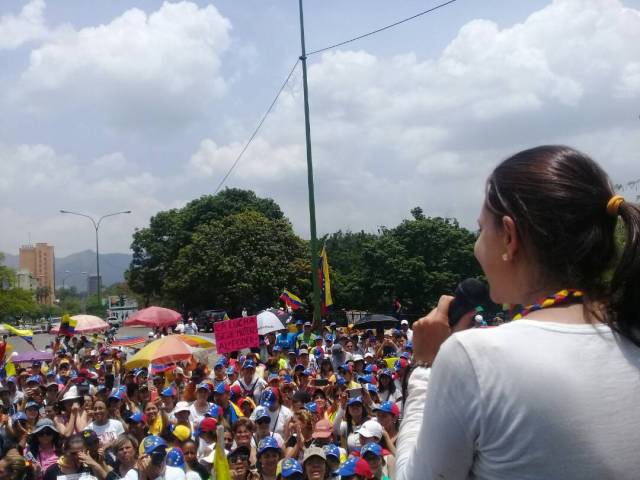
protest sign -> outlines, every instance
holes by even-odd
[[[240,350],[246,348],[259,347],[259,342],[257,320],[257,316],[248,316],[214,323],[214,329],[217,352],[221,354]]]

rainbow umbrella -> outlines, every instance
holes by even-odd
[[[201,348],[210,348],[215,346],[215,342],[211,339],[206,337],[195,335],[176,335],[175,337],[179,339],[188,345],[192,347]]]
[[[152,364],[166,364],[189,360],[193,357],[194,352],[199,350],[207,345],[215,345],[208,338],[189,335],[170,335],[154,341],[148,344],[140,350],[126,362],[125,367],[127,369],[146,367]]]

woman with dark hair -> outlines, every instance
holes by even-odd
[[[321,361],[320,365],[320,369],[318,378],[327,380],[331,383],[335,383],[335,379],[336,380],[331,359],[328,357],[324,357]]]
[[[402,394],[399,389],[398,389],[393,377],[393,371],[385,367],[378,375],[378,394],[382,402],[390,401],[395,402],[402,398]]]
[[[360,395],[349,399],[347,402],[346,412],[342,421],[338,423],[338,415],[336,419],[336,424],[339,424],[339,434],[341,446],[350,453],[359,449],[360,445],[358,430],[363,423],[369,419],[369,415],[365,407],[363,399]]]
[[[636,479],[640,468],[637,445],[640,410],[637,405],[640,383],[640,209],[617,194],[602,168],[586,155],[565,146],[543,146],[517,153],[500,164],[488,178],[475,254],[488,280],[492,300],[499,304],[523,305],[511,322],[492,329],[472,329],[450,335],[447,315],[451,297],[442,296],[436,309],[413,325],[414,360],[398,443],[397,480],[438,478],[459,479],[529,478]],[[620,246],[616,240],[616,227],[622,235]]]
[[[49,467],[57,463],[59,457],[62,453],[60,442],[60,436],[53,422],[50,419],[46,418],[38,421],[35,428],[31,433],[27,441],[27,447],[25,450],[25,457],[33,463],[36,479],[41,479]]]
[[[83,438],[80,434],[73,434],[65,439],[63,445],[63,455],[57,463],[48,468],[44,476],[44,480],[55,480],[60,477],[77,474],[82,474],[93,475],[92,469],[87,465],[86,461],[91,458],[83,451],[85,450]]]
[[[94,419],[87,427],[87,429],[94,431],[98,436],[101,448],[107,450],[117,438],[125,432],[123,425],[120,421],[109,418],[108,414],[107,405],[101,399],[94,402],[93,409],[94,407],[93,414]]]

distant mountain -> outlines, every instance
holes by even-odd
[[[66,287],[75,286],[78,291],[83,292],[87,290],[87,283],[86,276],[81,273],[86,272],[90,275],[94,275],[96,271],[96,256],[94,251],[88,250],[61,257],[56,257],[55,261],[56,279],[56,283],[57,287],[61,286],[64,278]],[[105,287],[115,283],[124,281],[124,273],[129,267],[132,258],[131,254],[112,253],[110,254],[100,254],[100,268],[102,279],[102,283]],[[5,259],[4,264],[13,268],[18,268],[19,264],[19,256],[5,253]],[[71,273],[64,273],[68,270]]]

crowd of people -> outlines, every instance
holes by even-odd
[[[0,391],[3,413],[0,429],[0,480],[76,480],[81,478],[143,480],[228,480],[319,480],[523,479],[638,479],[640,469],[637,442],[640,425],[640,323],[640,208],[616,194],[605,172],[587,156],[568,147],[547,146],[521,152],[501,163],[488,179],[475,254],[488,280],[491,299],[500,304],[522,305],[509,323],[487,329],[473,307],[452,323],[450,313],[462,303],[444,295],[433,311],[410,326],[405,320],[396,329],[358,330],[324,323],[314,331],[311,324],[292,319],[286,330],[264,336],[259,348],[220,356],[213,364],[191,362],[161,367],[126,369],[123,349],[77,337],[53,344],[54,361],[23,368],[2,381]]]
[[[192,360],[156,368],[124,369],[129,349],[112,346],[93,337],[59,337],[50,347],[54,355],[51,362],[33,364],[2,380],[0,392],[4,413],[0,433],[0,478],[48,480],[67,480],[89,476],[101,480],[156,478],[203,480],[218,477],[215,466],[216,444],[222,441],[233,480],[253,478],[298,480],[302,478],[393,479],[397,437],[401,413],[402,381],[412,356],[411,331],[406,320],[396,329],[359,331],[325,322],[314,332],[310,323],[292,318],[286,330],[262,336],[260,348],[220,356],[212,366]]]

